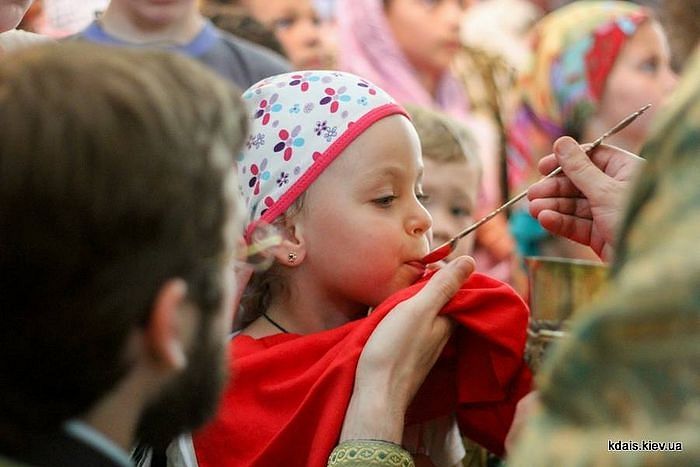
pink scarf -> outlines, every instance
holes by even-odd
[[[386,91],[400,103],[411,103],[427,107],[437,108],[457,118],[464,119],[468,116],[469,104],[462,85],[447,69],[439,81],[435,97],[431,96],[418,79],[417,72],[398,45],[388,24],[381,0],[338,0],[338,40],[339,65],[342,70],[349,71],[370,80]]]

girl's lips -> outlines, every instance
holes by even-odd
[[[461,42],[457,41],[445,41],[444,44],[445,48],[449,50],[458,50],[461,46]]]

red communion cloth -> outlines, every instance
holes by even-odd
[[[364,345],[381,319],[399,303],[413,296],[425,285],[427,278],[391,296],[367,317],[335,329],[310,335],[279,334],[260,339],[239,336],[232,340],[229,354],[232,379],[224,394],[218,413],[212,422],[193,436],[197,461],[201,467],[242,466],[325,466],[330,453],[337,444],[353,388],[356,367]],[[458,323],[452,337],[407,412],[407,424],[424,422],[446,414],[455,413],[462,433],[498,455],[502,454],[504,440],[512,421],[516,404],[531,388],[531,374],[523,359],[528,318],[527,305],[509,286],[489,277],[474,272],[441,312]]]

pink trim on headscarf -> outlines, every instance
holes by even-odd
[[[341,69],[363,76],[385,90],[400,103],[411,103],[427,107],[437,108],[457,118],[467,118],[469,105],[463,86],[449,71],[445,72],[438,84],[435,97],[431,96],[419,80],[417,72],[397,43],[386,19],[382,0],[339,0],[338,5],[338,33],[339,65]]]

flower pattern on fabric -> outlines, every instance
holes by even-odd
[[[254,135],[251,134],[248,139],[246,145],[247,148],[250,149],[254,146],[257,150],[258,149],[265,143],[265,135],[261,133],[258,133]]]
[[[275,146],[273,150],[276,152],[284,151],[283,157],[285,161],[290,160],[293,154],[293,148],[303,147],[304,143],[304,139],[298,136],[301,130],[301,125],[296,125],[291,132],[285,129],[280,130],[278,134],[280,141]]]
[[[253,189],[253,194],[258,195],[260,192],[260,185],[261,181],[267,181],[270,177],[270,172],[266,170],[268,161],[264,158],[258,167],[257,163],[250,166],[250,173],[253,176],[249,178],[248,186]]]
[[[282,104],[276,102],[280,95],[276,93],[270,97],[269,101],[265,99],[261,100],[258,106],[258,109],[255,114],[254,118],[257,119],[262,117],[262,125],[267,125],[271,118],[271,114],[274,112],[279,112],[282,108]]]
[[[324,105],[330,104],[330,112],[335,114],[338,110],[341,102],[348,102],[351,100],[351,96],[345,93],[347,90],[345,86],[336,89],[328,87],[324,91],[326,96],[322,98],[319,102],[319,104]]]
[[[280,188],[281,187],[289,182],[289,174],[283,171],[283,173],[282,171],[277,179],[277,184]]]
[[[326,119],[322,121],[317,121],[314,132],[318,136],[323,137],[326,141],[331,142],[337,135],[337,126],[330,127]]]
[[[367,81],[363,79],[362,79],[356,84],[359,86],[367,89],[367,92],[371,95],[375,95],[376,91],[372,85]]]
[[[273,198],[269,196],[266,196],[264,200],[264,206],[261,212],[261,215],[264,215],[267,210],[274,205],[274,201],[275,202]]]
[[[302,92],[307,92],[310,88],[311,83],[319,81],[323,78],[319,75],[315,74],[311,72],[307,72],[302,74],[296,74],[291,76],[291,80],[288,84],[291,86],[299,86]]]
[[[317,121],[316,123],[315,132],[317,136],[321,136],[322,133],[327,130],[328,127],[326,119],[322,121]]]
[[[360,133],[351,128],[355,123],[371,121],[393,114],[405,114],[404,110],[385,92],[370,82],[350,73],[312,70],[304,73],[295,72],[269,77],[257,83],[243,93],[242,97],[248,109],[250,135],[236,160],[239,188],[247,208],[249,231],[262,216],[272,216],[265,221],[271,221],[291,204],[335,157]],[[386,108],[385,113],[374,114],[379,108]],[[351,138],[341,139],[347,133],[352,134]]]

